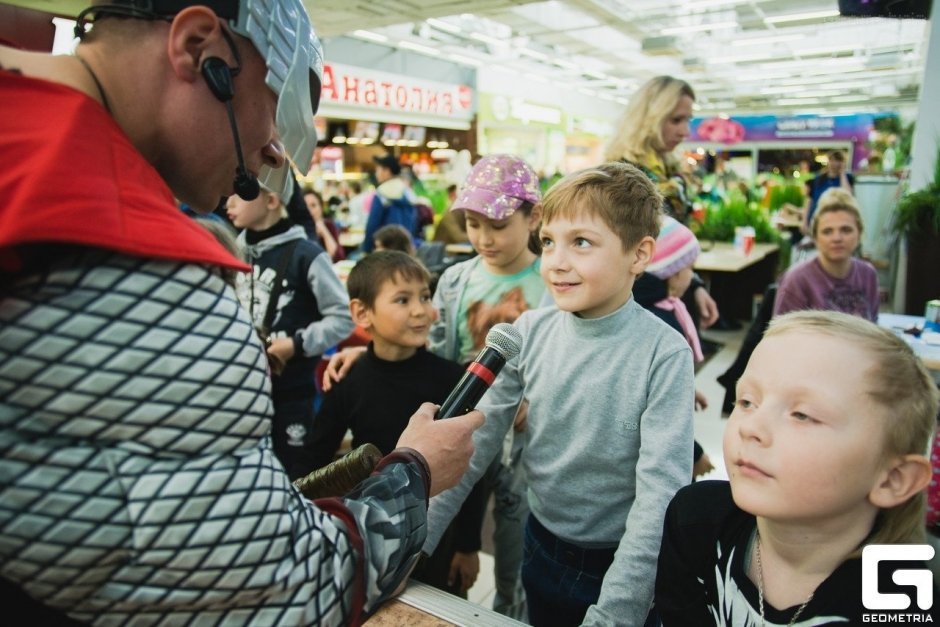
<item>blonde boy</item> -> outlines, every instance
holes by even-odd
[[[227,214],[237,228],[242,229],[236,241],[252,268],[251,274],[239,274],[236,278],[236,295],[266,342],[266,350],[272,366],[272,393],[274,408],[271,433],[275,453],[292,479],[303,475],[306,471],[303,448],[310,440],[313,429],[316,367],[323,352],[347,337],[354,327],[348,308],[349,301],[344,288],[333,269],[330,257],[319,245],[307,239],[304,229],[290,222],[280,195],[262,186],[259,196],[250,202],[233,195],[227,202]]]
[[[634,166],[612,162],[564,177],[544,196],[541,273],[557,306],[524,312],[515,323],[525,339],[520,356],[506,366],[480,405],[488,420],[475,439],[476,453],[461,484],[431,501],[426,552],[432,548],[463,499],[499,449],[523,397],[530,401],[523,464],[529,480],[528,500],[532,512],[526,527],[523,578],[532,625],[643,625],[649,613],[664,512],[671,497],[691,476],[693,377],[691,351],[684,339],[632,300],[632,284],[652,258],[663,202],[652,183]]]
[[[924,543],[925,518],[924,490],[932,473],[925,454],[936,424],[938,393],[933,381],[911,349],[892,333],[858,317],[836,312],[806,311],[774,319],[737,385],[737,403],[725,430],[724,451],[730,482],[706,481],[681,490],[670,505],[665,526],[655,598],[664,625],[784,625],[863,624],[861,551],[868,544]]]

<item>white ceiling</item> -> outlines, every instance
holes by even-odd
[[[917,102],[926,51],[927,20],[837,17],[837,0],[552,0],[537,2],[529,0],[303,0],[329,55],[329,38],[345,34],[411,48],[417,52],[478,67],[483,71],[496,67],[549,81],[563,90],[577,89],[590,96],[624,103],[642,81],[659,74],[671,74],[688,80],[698,94],[698,114],[824,111],[912,110]],[[91,0],[2,0],[9,3],[72,16]],[[804,17],[814,13],[828,16]]]
[[[561,89],[577,89],[592,96],[624,103],[640,84],[654,75],[669,74],[689,80],[698,95],[699,114],[734,113],[895,110],[916,105],[926,49],[927,20],[838,17],[837,0],[692,0],[547,0],[306,0],[307,8],[329,54],[329,37],[344,34],[482,68],[498,67],[549,80]]]

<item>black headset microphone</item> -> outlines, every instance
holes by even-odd
[[[230,67],[220,57],[208,57],[201,66],[201,72],[210,90],[216,98],[225,104],[233,136],[238,162],[233,187],[236,194],[246,201],[254,200],[260,194],[260,186],[258,180],[246,169],[232,103],[234,95],[233,75]]]

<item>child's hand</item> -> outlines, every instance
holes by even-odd
[[[480,562],[478,552],[465,553],[461,552],[456,552],[453,556],[448,577],[448,585],[452,586],[459,581],[461,594],[466,594],[476,581],[480,568]]]
[[[693,478],[696,479],[701,476],[705,475],[715,469],[707,453],[703,453],[699,460],[694,463],[693,468]]]
[[[266,351],[274,374],[279,375],[288,361],[294,356],[294,343],[293,338],[285,337],[272,339],[268,345]]]
[[[694,299],[700,314],[700,325],[702,329],[706,329],[715,323],[719,318],[719,312],[717,304],[704,287],[700,286],[694,292]]]
[[[707,399],[704,394],[697,389],[694,389],[694,405],[696,411],[700,411],[704,410],[708,407],[708,403]]]
[[[526,431],[528,408],[529,404],[527,399],[523,399],[518,408],[513,424],[513,428],[514,432],[519,433]]]
[[[332,387],[333,383],[343,379],[357,359],[363,355],[367,349],[366,345],[357,347],[348,347],[339,352],[332,355],[324,372],[322,383],[322,388],[324,392],[328,392]]]

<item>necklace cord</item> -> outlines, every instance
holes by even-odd
[[[82,57],[75,53],[74,57],[81,63],[92,79],[95,84],[102,102],[102,104],[108,113],[113,117],[113,113],[106,94],[100,81],[95,73],[87,62]]]
[[[759,608],[761,622],[761,626],[765,627],[765,612],[763,582],[763,574],[761,554],[761,542],[759,530],[755,530],[756,542],[757,574],[758,578]],[[788,623],[788,627],[792,627],[796,622],[809,603],[811,602],[815,593],[814,589],[799,607],[791,619]]]

